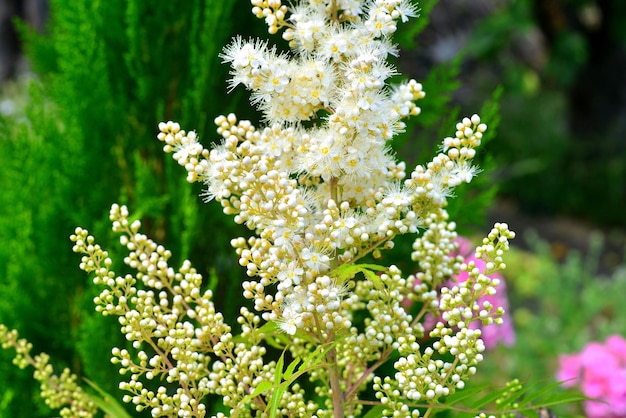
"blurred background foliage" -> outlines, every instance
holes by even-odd
[[[116,393],[118,374],[109,361],[112,346],[125,345],[115,318],[104,318],[94,312],[92,298],[99,292],[77,268],[78,258],[72,252],[68,237],[77,225],[84,226],[111,250],[114,261],[123,259],[109,231],[108,210],[113,202],[126,203],[135,217],[143,219],[144,232],[173,251],[172,265],[178,266],[183,258],[190,258],[201,273],[215,271],[221,283],[239,283],[239,274],[227,243],[238,231],[221,220],[221,208],[201,203],[199,188],[188,185],[175,162],[165,156],[156,137],[158,122],[172,119],[207,136],[208,142],[213,134],[213,117],[235,108],[240,96],[225,98],[227,69],[222,66],[217,55],[235,32],[265,30],[250,16],[248,5],[241,2],[201,0],[156,4],[143,0],[121,1],[51,0],[47,27],[41,34],[24,23],[17,23],[31,68],[37,76],[19,86],[8,84],[0,125],[2,129],[0,236],[0,321],[34,343],[33,353],[49,352],[58,371],[67,366],[79,375],[88,377],[110,393]],[[40,401],[30,370],[20,371],[11,364],[11,352],[1,351],[0,356],[0,382],[5,382],[0,391],[0,417],[41,417],[53,415]],[[232,317],[236,308],[224,303],[238,287],[224,285],[216,304]],[[125,269],[118,265],[118,274]]]
[[[144,224],[144,232],[173,251],[173,266],[188,257],[207,278],[212,271],[219,280],[216,305],[232,320],[237,312],[227,302],[240,294],[241,272],[228,245],[230,238],[245,233],[224,219],[218,206],[201,203],[199,186],[186,184],[182,171],[163,152],[155,136],[158,121],[178,120],[184,128],[198,131],[204,144],[214,138],[213,117],[231,111],[257,122],[243,90],[226,96],[227,70],[216,55],[234,34],[265,36],[265,26],[251,16],[247,0],[195,0],[154,4],[146,0],[88,0],[5,1],[11,11],[28,19],[16,23],[33,76],[15,80],[17,66],[0,68],[4,80],[0,100],[0,123],[3,151],[0,155],[0,322],[17,329],[34,344],[33,352],[49,352],[57,369],[67,366],[116,394],[117,371],[109,362],[111,346],[124,344],[116,323],[93,312],[92,297],[99,292],[79,270],[67,238],[77,224],[86,228],[120,260],[122,256],[109,232],[108,209],[113,202],[125,203]],[[402,73],[423,83],[427,96],[421,103],[422,115],[409,121],[407,132],[395,141],[394,148],[409,167],[429,160],[443,137],[453,135],[457,119],[477,112],[490,127],[478,160],[483,172],[472,184],[459,188],[448,209],[464,235],[483,233],[506,199],[527,216],[573,217],[603,229],[624,230],[626,199],[626,47],[626,3],[619,0],[422,0],[421,18],[401,26],[397,39],[403,49],[397,63]],[[619,296],[624,294],[624,269],[601,271],[602,239],[592,238],[584,253],[573,252],[556,262],[554,248],[540,239],[520,234],[524,250],[515,251],[506,274],[518,337],[515,348],[500,350],[484,372],[485,380],[504,381],[513,377],[552,378],[558,353],[580,350],[589,339],[603,339],[609,333],[626,333]],[[13,367],[10,352],[0,352],[0,382],[12,382],[0,390],[0,417],[53,417],[41,401],[30,371]],[[23,12],[31,2],[49,7],[44,31]],[[406,273],[410,272],[410,241],[398,241],[393,258]],[[0,16],[0,34],[8,40],[6,16]],[[16,52],[0,49],[0,67]]]
[[[623,23],[626,16],[626,2],[615,0],[518,0],[501,3],[502,7],[478,25],[465,51],[476,68],[466,83],[474,89],[491,90],[497,86],[503,86],[500,117],[505,129],[501,130],[492,150],[498,161],[501,195],[513,198],[526,213],[568,215],[583,218],[599,225],[623,228],[626,224],[624,209],[626,202],[626,85],[626,34]]]

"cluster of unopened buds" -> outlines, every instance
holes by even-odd
[[[78,382],[78,376],[72,373],[68,368],[64,368],[60,375],[55,373],[48,354],[42,353],[31,356],[32,344],[24,338],[20,338],[16,330],[9,330],[4,324],[0,324],[0,347],[4,349],[11,349],[15,351],[14,364],[22,369],[31,366],[34,370],[33,378],[40,383],[41,395],[47,405],[53,409],[59,409],[60,417],[94,417],[98,411],[97,406],[88,393],[84,391]]]
[[[493,348],[500,344],[511,346],[515,343],[515,334],[510,316],[508,314],[508,301],[505,281],[498,271],[493,272],[494,266],[487,264],[482,258],[477,258],[470,240],[459,236],[452,241],[457,247],[450,255],[462,263],[458,273],[448,277],[448,279],[433,288],[432,277],[430,285],[423,286],[421,281],[424,277],[424,272],[419,273],[415,279],[416,293],[412,298],[404,301],[405,308],[412,309],[414,305],[414,298],[416,297],[423,301],[430,299],[434,301],[439,300],[441,291],[447,294],[449,288],[458,283],[466,282],[470,277],[471,272],[475,269],[489,277],[496,291],[495,293],[489,292],[477,300],[478,305],[493,305],[494,312],[498,312],[498,316],[494,320],[485,322],[475,321],[470,324],[470,329],[480,329],[482,339],[487,349]],[[439,304],[434,311],[428,311],[428,305],[422,305],[420,314],[425,314],[422,322],[426,331],[432,330],[437,322],[442,319],[449,320],[449,315],[437,318],[435,314],[439,313]],[[419,242],[413,256],[414,260],[419,261],[425,255],[420,251]]]

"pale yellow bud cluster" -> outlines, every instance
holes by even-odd
[[[414,242],[412,258],[419,263],[420,270],[413,278],[415,294],[411,299],[423,303],[418,319],[427,313],[438,320],[428,335],[434,341],[431,346],[420,351],[418,346],[401,346],[399,350],[403,355],[394,365],[397,371],[394,379],[379,380],[379,396],[387,400],[397,409],[403,405],[403,399],[429,403],[434,403],[441,397],[463,388],[471,375],[475,374],[478,363],[482,361],[485,346],[481,338],[481,330],[474,325],[479,322],[483,325],[502,322],[503,308],[494,309],[490,302],[484,301],[485,296],[494,294],[500,279],[486,276],[506,267],[501,259],[508,248],[508,240],[515,236],[505,224],[496,224],[481,246],[477,248],[475,256],[484,260],[487,265],[484,272],[477,268],[473,260],[463,264],[463,257],[454,255],[456,248],[455,223],[448,223],[446,212],[432,213],[425,221],[428,229]],[[441,286],[460,271],[467,271],[470,279],[450,287]],[[466,135],[457,134],[457,138],[471,137],[469,130]],[[443,356],[451,356],[453,361],[442,361]]]
[[[112,362],[119,365],[120,374],[128,376],[128,380],[120,383],[119,388],[128,393],[122,400],[134,404],[138,411],[149,409],[153,417],[203,417],[206,413],[206,404],[201,401],[209,394],[220,395],[233,416],[242,416],[251,410],[266,411],[268,401],[262,396],[256,396],[252,402],[243,402],[258,386],[274,379],[276,363],[262,360],[267,348],[259,344],[269,335],[259,328],[261,318],[242,307],[237,321],[242,327],[241,337],[245,337],[245,342],[235,342],[231,330],[213,304],[211,290],[201,291],[202,278],[186,259],[177,271],[169,266],[170,252],[140,233],[140,221],[130,221],[130,215],[126,207],[115,204],[111,209],[110,216],[114,232],[120,234],[120,242],[129,252],[123,262],[137,272],[133,275],[117,276],[111,269],[112,263],[107,254],[84,229],[77,228],[71,239],[74,243],[74,251],[83,254],[80,268],[95,275],[94,283],[106,287],[94,301],[102,315],[118,315],[121,331],[136,351],[117,348],[112,349]],[[320,278],[316,281],[318,288],[309,285],[311,295],[318,293],[315,313],[329,306],[335,311],[340,311],[344,289],[333,285],[330,281]],[[281,410],[297,409],[311,414],[320,407],[315,403],[305,400],[303,390],[296,384],[283,394],[279,404]],[[161,384],[154,390],[152,385],[145,385],[145,381],[164,381],[176,389]],[[337,314],[330,312],[326,321],[333,324],[339,322]]]
[[[98,310],[105,315],[119,315],[121,331],[138,351],[135,355],[124,349],[114,348],[112,362],[120,365],[120,374],[130,374],[129,380],[120,384],[121,389],[131,394],[125,396],[124,401],[134,403],[138,411],[150,407],[153,416],[204,416],[206,406],[200,402],[208,393],[215,393],[216,384],[209,379],[211,361],[226,356],[232,351],[230,327],[224,324],[222,315],[214,310],[211,290],[201,291],[202,278],[186,260],[176,272],[168,263],[171,253],[139,232],[140,222],[130,220],[128,210],[123,206],[113,205],[110,215],[114,232],[121,234],[120,242],[130,252],[123,262],[136,271],[135,276],[117,277],[110,268],[112,264],[105,251],[99,247],[85,229],[77,228],[71,239],[74,243],[74,251],[84,254],[81,264],[82,269],[95,275],[94,283],[106,286],[101,294],[94,299]],[[151,380],[156,379],[178,384],[179,388],[173,393],[165,386],[160,386],[155,392],[143,386],[141,379]],[[150,354],[140,348],[148,346]]]
[[[376,394],[376,398],[384,408],[381,418],[418,418],[422,416],[418,408],[411,408],[408,403],[401,400],[402,392],[398,387],[398,382],[388,376],[383,377],[375,376],[373,380],[373,384],[372,386]]]
[[[423,312],[430,311],[437,314],[441,312],[445,322],[438,322],[428,336],[435,340],[431,347],[420,347],[414,339],[399,340],[398,349],[401,356],[394,364],[396,372],[393,377],[375,378],[374,385],[378,398],[384,406],[388,406],[387,416],[420,416],[416,409],[411,412],[410,404],[435,404],[443,397],[463,388],[468,378],[476,372],[476,366],[482,359],[482,354],[485,348],[480,336],[480,331],[467,328],[471,321],[483,319],[472,309],[467,309],[468,304],[476,310],[475,301],[482,293],[471,288],[465,288],[458,290],[443,288],[440,296],[430,285],[437,282],[436,276],[431,273],[427,276],[421,276],[424,281],[415,287],[416,293],[426,293],[419,298],[424,304]],[[429,230],[431,234],[441,232],[444,238],[440,241],[435,240],[433,245],[419,247],[427,265],[430,260],[437,260],[446,266],[446,261],[438,258],[445,257],[449,248],[455,246],[444,236],[453,236],[453,229],[448,228],[443,221]],[[452,355],[451,360],[443,360],[445,354]],[[405,411],[404,415],[391,412],[400,410]],[[449,294],[464,296],[453,299]]]
[[[202,162],[208,157],[208,153],[197,140],[195,132],[186,133],[185,131],[181,131],[179,124],[173,122],[159,123],[160,132],[158,135],[158,139],[166,144],[163,148],[164,152],[169,153],[173,152],[173,158],[188,171],[187,181],[194,182],[198,180],[198,174],[204,170],[199,165],[202,158]]]
[[[264,19],[268,27],[268,31],[271,35],[277,33],[280,28],[286,25],[285,18],[288,11],[287,6],[282,4],[281,0],[251,0],[252,6],[253,4],[252,12],[257,18]]]
[[[74,418],[90,418],[96,416],[98,407],[77,383],[77,377],[66,368],[62,372],[60,376],[54,374],[53,366],[49,364],[49,355],[42,353],[31,357],[30,352],[33,346],[26,339],[20,338],[16,330],[8,330],[5,325],[0,324],[0,343],[3,349],[11,349],[15,350],[14,364],[21,368],[32,366],[35,370],[33,376],[40,384],[41,395],[47,405],[53,409],[60,409],[59,413],[61,417]]]
[[[469,183],[479,170],[470,164],[476,153],[475,147],[480,145],[482,136],[487,128],[485,124],[481,123],[478,115],[474,115],[470,118],[465,118],[456,125],[456,133],[454,138],[449,137],[444,139],[442,148],[443,152],[438,154],[427,166],[417,166],[410,179],[405,182],[405,186],[414,189],[418,200],[427,206],[443,207],[453,188],[462,183]]]
[[[415,333],[411,323],[413,318],[406,312],[402,305],[407,293],[411,292],[412,284],[406,278],[402,277],[400,270],[395,266],[391,266],[387,272],[380,274],[380,282],[364,281],[358,282],[354,293],[365,302],[365,307],[370,313],[371,317],[366,320],[364,334],[368,341],[370,346],[376,347],[379,352],[390,348],[397,349],[400,345],[399,341],[414,341]]]
[[[490,274],[497,270],[503,270],[507,267],[503,260],[503,255],[509,248],[509,240],[515,238],[515,233],[509,230],[507,223],[496,223],[486,238],[483,239],[483,244],[476,249],[476,253],[475,255],[477,259],[482,259],[487,263],[486,265],[485,274]]]
[[[455,250],[455,245],[454,240],[457,236],[455,229],[456,225],[452,222],[448,222],[448,214],[444,211],[438,211],[429,215],[424,221],[424,227],[427,229],[414,242],[412,248],[414,250],[411,255],[412,260],[418,263],[419,271],[415,276],[418,283],[428,284],[430,288],[436,288],[455,273],[459,268],[461,260],[449,255]]]

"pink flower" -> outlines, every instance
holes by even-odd
[[[606,343],[607,347],[619,358],[624,362],[626,362],[626,340],[618,335],[612,335],[607,338]]]
[[[578,385],[584,395],[592,398],[596,398],[600,401],[589,400],[583,403],[587,417],[592,418],[626,418],[626,340],[618,335],[609,336],[605,343],[591,342],[579,354],[567,355],[559,357],[559,368],[556,379],[569,381],[563,383],[564,387]]]
[[[559,367],[556,378],[564,383],[561,384],[566,387],[571,387],[579,384],[580,371],[582,366],[579,355],[573,354],[575,355],[563,355],[559,356]]]

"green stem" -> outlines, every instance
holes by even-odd
[[[329,182],[330,192],[330,198],[338,205],[338,177],[331,177]],[[330,266],[331,270],[338,266],[338,261],[337,259],[338,251],[335,249],[331,258],[330,262]]]

